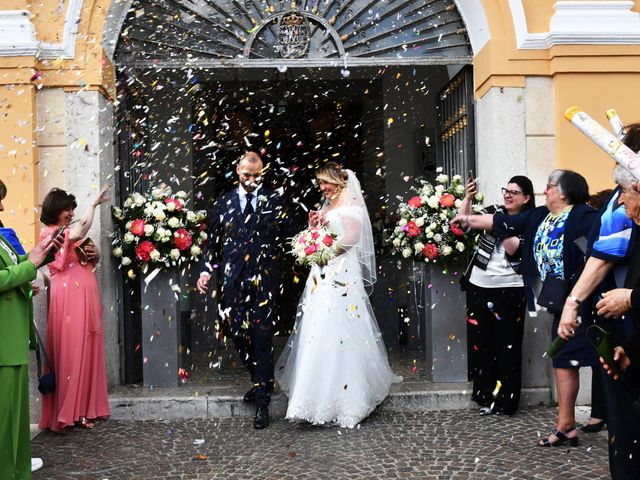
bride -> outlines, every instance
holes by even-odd
[[[314,172],[325,200],[323,207],[319,212],[311,212],[309,219],[311,226],[323,224],[338,235],[339,254],[322,268],[316,265],[312,267],[300,301],[293,331],[276,366],[276,379],[289,399],[286,418],[295,421],[303,420],[315,424],[337,424],[343,427],[353,428],[387,397],[392,383],[401,381],[401,377],[394,375],[388,363],[386,351],[368,296],[376,279],[375,260],[371,225],[359,182],[354,173],[332,162]]]

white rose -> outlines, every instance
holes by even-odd
[[[198,246],[194,245],[190,247],[190,252],[192,256],[199,256],[202,252],[201,248]]]
[[[452,178],[452,182],[460,182],[462,179],[461,175],[454,175]]]
[[[130,197],[129,197],[125,200],[124,205],[125,208],[130,208],[133,204],[133,199]]]
[[[168,225],[172,228],[177,228],[180,226],[180,222],[178,218],[174,217],[170,217],[168,221]]]
[[[122,265],[125,266],[130,265],[131,263],[131,259],[128,257],[122,257],[121,262]]]
[[[196,222],[197,219],[197,215],[192,211],[188,211],[186,215],[187,220],[190,222]]]
[[[442,233],[446,234],[447,233],[449,232],[449,228],[448,224],[444,223],[446,224],[442,225],[441,230],[442,228]]]
[[[442,248],[442,252],[444,256],[447,256],[451,254],[453,250],[450,246],[445,246]]]
[[[202,240],[206,240],[208,238],[208,234],[204,231],[201,231],[200,234],[200,239]]]
[[[463,202],[459,199],[456,199],[454,203],[455,208],[458,209],[461,207],[462,203]]]
[[[123,251],[121,247],[117,247],[113,249],[112,253],[114,257],[118,258],[122,256]]]
[[[437,185],[435,188],[436,195],[437,194],[442,194],[444,192],[445,188],[443,185]]]
[[[145,205],[145,197],[140,194],[136,192],[132,195],[133,201],[137,206],[142,206],[144,203]]]
[[[428,196],[432,194],[433,192],[433,186],[429,184],[427,185],[425,185],[422,189],[422,194],[426,196]]]
[[[437,228],[437,223],[434,222],[430,224],[429,227],[430,230],[436,230]]]
[[[412,256],[412,252],[410,248],[404,248],[402,251],[402,255],[404,258],[408,258]]]
[[[181,190],[182,191],[178,191],[175,195],[175,197],[183,199],[187,197],[187,193],[186,192]]]
[[[447,183],[449,181],[449,177],[445,174],[441,174],[436,177],[436,182],[443,184]]]
[[[149,224],[146,224],[144,227],[144,232],[146,236],[151,236],[154,232],[154,226]]]
[[[456,246],[455,244],[456,249],[460,252],[462,252],[466,249],[465,248],[464,244],[460,242],[456,242]]]
[[[163,221],[166,217],[166,215],[163,210],[159,209],[155,209],[153,212],[153,214],[154,218],[158,221]]]
[[[170,203],[166,204],[166,210],[170,212],[171,212],[175,211],[176,207],[176,206],[175,202],[168,202]]]
[[[399,226],[405,226],[407,224],[407,220],[405,218],[401,218],[399,222],[398,223]]]
[[[132,243],[135,239],[135,237],[132,233],[128,232],[126,233],[125,233],[123,238],[124,242],[128,244]]]
[[[165,236],[163,236],[160,241],[163,243],[167,243],[171,238],[171,236],[169,235]]]
[[[159,259],[161,255],[159,251],[155,249],[149,253],[150,258],[152,261],[156,261]]]
[[[144,209],[144,211],[145,215],[149,216],[153,215],[154,208],[152,204],[147,204]]]
[[[418,243],[414,244],[414,250],[417,252],[421,252],[424,247],[424,244],[420,242],[416,242]]]
[[[466,187],[465,186],[460,184],[455,187],[455,192],[460,195],[465,193],[466,189]]]
[[[428,200],[428,206],[433,209],[438,208],[439,203],[439,199],[435,196],[431,196]]]
[[[130,230],[131,229],[132,221],[128,221],[125,225],[126,230]]]
[[[433,238],[434,242],[440,242],[442,241],[442,237],[441,234],[437,233],[433,235]]]
[[[399,247],[401,243],[401,239],[399,238],[394,238],[392,242],[395,247]]]
[[[151,192],[152,197],[157,199],[162,197],[164,193],[163,189],[158,188],[154,188]]]
[[[434,237],[434,233],[431,231],[430,231],[426,234],[426,238],[428,239],[432,239]]]
[[[480,192],[476,194],[475,197],[477,201],[482,202],[484,199],[484,194]]]
[[[424,217],[420,217],[415,220],[415,224],[419,227],[425,226],[424,225]]]
[[[173,260],[177,260],[179,259],[181,255],[179,250],[174,248],[173,250],[172,248],[169,254],[170,256]]]
[[[123,213],[121,208],[115,207],[113,209],[113,214],[117,219],[121,220],[124,218]]]

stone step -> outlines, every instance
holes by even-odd
[[[255,414],[255,406],[242,402],[242,397],[247,388],[236,385],[234,386],[216,386],[198,387],[190,386],[155,388],[121,386],[110,393],[111,418],[117,420],[167,420],[201,418],[215,418],[239,416],[251,416]],[[423,381],[394,384],[391,393],[379,408],[392,412],[448,410],[475,408],[475,403],[470,401],[471,383],[434,383]],[[524,388],[520,402],[521,408],[551,404],[551,392],[549,388]],[[272,397],[270,412],[272,416],[285,416],[287,400],[283,393],[275,393]]]

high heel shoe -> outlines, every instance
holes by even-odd
[[[89,420],[85,417],[80,417],[78,424],[81,427],[87,429],[91,429],[95,428],[95,424]]]
[[[578,426],[579,430],[585,433],[596,433],[602,430],[606,423],[607,422],[603,419],[598,422],[594,423],[588,423],[579,427]]]
[[[556,447],[561,445],[567,442],[569,442],[572,447],[578,446],[578,436],[570,437],[567,435],[576,430],[577,429],[574,427],[564,432],[557,430],[552,433],[548,438],[542,439],[537,443],[538,446],[543,447]],[[555,441],[551,441],[549,437],[554,436],[558,439]]]

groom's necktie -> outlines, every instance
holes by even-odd
[[[243,213],[244,218],[246,223],[248,222],[250,218],[254,213],[254,209],[252,204],[252,200],[254,196],[252,193],[246,193],[246,204]]]

